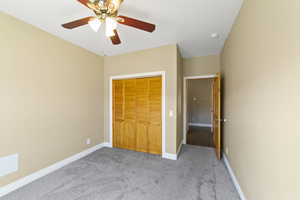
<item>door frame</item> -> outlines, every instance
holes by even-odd
[[[113,96],[112,92],[113,88],[113,80],[120,80],[138,78],[143,78],[161,76],[162,78],[162,106],[161,110],[162,118],[162,157],[164,157],[167,155],[166,150],[166,100],[165,96],[166,90],[166,72],[164,71],[156,71],[154,72],[139,73],[133,74],[120,75],[114,76],[110,76],[109,81],[109,141],[110,139],[109,144],[112,148],[113,146]]]
[[[188,129],[187,122],[187,82],[188,80],[203,79],[209,79],[216,78],[217,76],[217,74],[213,74],[211,75],[193,76],[188,76],[184,77],[183,90],[183,96],[184,94],[183,101],[183,134],[183,144],[186,144],[187,140],[187,133]]]

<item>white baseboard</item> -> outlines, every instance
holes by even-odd
[[[173,154],[167,153],[166,152],[162,154],[162,158],[173,160],[177,160],[179,154],[182,146],[183,141],[182,141],[179,148],[177,152],[177,154]],[[107,142],[101,144],[103,145],[101,146],[106,147],[113,148],[113,145],[111,143]]]
[[[193,126],[202,127],[207,127],[211,128],[212,126],[212,124],[196,123],[189,123],[189,126]]]
[[[177,155],[176,154],[164,153],[163,152],[162,158],[168,159],[171,160],[177,160]]]
[[[57,170],[75,161],[80,159],[97,150],[103,148],[101,147],[106,147],[106,143],[102,143],[88,149],[72,156],[56,163],[50,166],[40,170],[34,173],[20,179],[12,183],[0,188],[0,197],[1,197],[32,182]]]
[[[103,147],[107,147],[112,148],[113,146],[111,143],[107,142],[103,143],[102,144]]]
[[[241,200],[247,200],[245,196],[237,179],[233,171],[227,158],[225,154],[223,154],[224,162],[229,173],[236,189],[239,195]]]
[[[179,155],[181,151],[183,143],[183,141],[181,141],[181,142],[178,149],[176,154],[164,153],[163,153],[162,157],[166,159],[174,160],[178,160]]]

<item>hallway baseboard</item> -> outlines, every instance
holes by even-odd
[[[183,140],[182,140],[177,151],[177,159],[179,156],[182,148],[183,142]]]
[[[189,123],[189,126],[204,127],[206,127],[211,128],[212,126],[212,124],[196,123]]]
[[[226,155],[225,154],[224,152],[223,154],[224,162],[229,173],[232,180],[237,191],[239,195],[241,200],[247,200],[245,196],[237,179],[231,167]]]

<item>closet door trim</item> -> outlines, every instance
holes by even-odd
[[[143,78],[161,76],[162,80],[162,98],[161,96],[162,103],[162,107],[161,111],[162,117],[162,157],[164,158],[168,157],[168,153],[166,153],[166,101],[165,97],[166,87],[166,80],[165,76],[166,72],[164,71],[158,71],[156,72],[141,73],[135,74],[131,74],[115,76],[110,76],[109,83],[109,140],[108,145],[109,147],[113,147],[113,80],[119,80],[137,78]]]

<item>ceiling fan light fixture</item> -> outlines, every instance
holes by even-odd
[[[122,0],[107,0],[107,7],[111,14],[112,13],[116,13],[120,7],[120,4],[124,1]]]
[[[88,23],[93,31],[98,32],[99,29],[101,25],[101,21],[97,18],[94,19],[89,21]]]
[[[109,37],[115,36],[114,30],[117,29],[117,21],[114,19],[110,17],[107,17],[105,21],[106,25],[106,36]]]
[[[99,5],[105,5],[106,1],[107,0],[99,0]]]
[[[67,29],[72,29],[83,26],[89,24],[89,25],[93,31],[98,32],[100,28],[103,23],[105,24],[105,32],[106,36],[110,39],[113,45],[117,45],[122,44],[117,30],[117,25],[118,23],[134,28],[148,32],[152,33],[155,29],[156,25],[136,19],[124,16],[118,14],[121,3],[125,0],[76,0],[81,4],[93,11],[96,16],[91,16],[76,20],[68,23],[62,24],[62,28],[63,27]]]

